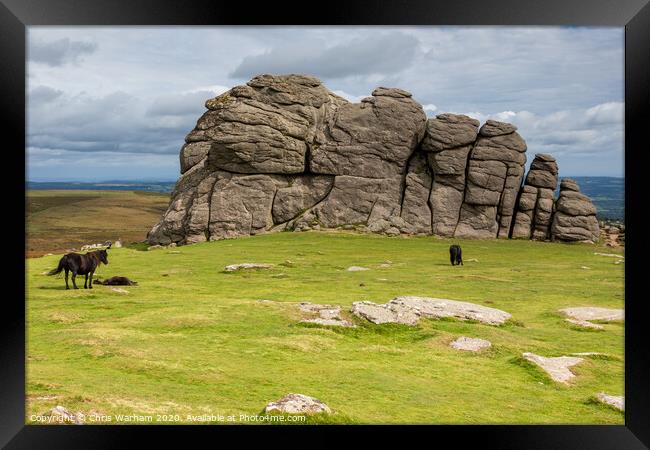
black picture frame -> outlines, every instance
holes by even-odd
[[[650,5],[647,0],[555,0],[549,1],[519,0],[447,1],[403,0],[399,1],[361,0],[283,7],[271,1],[263,4],[212,1],[132,0],[2,0],[0,6],[0,85],[5,146],[2,158],[5,175],[5,217],[9,226],[4,237],[4,266],[12,271],[3,279],[18,292],[4,295],[1,333],[0,366],[0,444],[6,448],[113,448],[127,444],[136,437],[168,444],[206,439],[209,446],[221,444],[227,434],[240,439],[238,447],[251,436],[262,434],[268,443],[279,439],[279,432],[308,434],[311,443],[325,444],[318,436],[343,429],[345,434],[368,431],[363,442],[381,441],[390,436],[407,440],[415,430],[419,438],[441,443],[450,438],[456,448],[471,440],[486,448],[546,449],[573,448],[597,449],[646,448],[650,445],[649,345],[650,337],[644,315],[642,280],[644,241],[643,223],[644,157],[648,150],[646,131],[650,118]],[[25,309],[19,295],[24,299],[25,259],[25,242],[17,239],[25,228],[24,183],[19,193],[19,177],[25,174],[25,28],[32,25],[265,25],[560,25],[625,27],[625,163],[626,259],[625,276],[626,308],[625,341],[625,426],[528,425],[514,426],[331,426],[309,427],[228,426],[212,427],[173,426],[63,426],[25,425]]]

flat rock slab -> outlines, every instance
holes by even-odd
[[[363,271],[370,270],[370,269],[365,267],[359,266],[352,266],[347,269],[346,270],[350,272]]]
[[[587,321],[567,318],[565,321],[573,325],[580,327],[594,329],[598,330],[602,330],[605,328],[601,325],[597,324]]]
[[[624,320],[624,309],[614,309],[595,307],[572,307],[558,310],[568,316],[566,321],[575,325],[595,329],[603,329],[604,327],[600,325],[592,323],[593,320],[606,321],[619,321]]]
[[[300,305],[300,311],[313,314],[317,314],[324,318],[330,318],[338,317],[341,310],[341,306],[336,306],[324,304],[314,304],[307,302],[302,302]]]
[[[411,326],[416,325],[419,319],[419,314],[409,308],[388,303],[386,304],[378,304],[367,301],[354,302],[351,311],[353,314],[366,319],[375,324],[394,323],[407,325]]]
[[[306,319],[301,321],[301,323],[312,323],[320,325],[330,326],[351,327],[356,327],[348,321],[341,319],[330,319],[316,318],[314,319]]]
[[[394,298],[384,305],[366,301],[353,303],[352,313],[377,324],[388,323],[396,323],[408,325],[416,325],[420,317],[433,318],[453,317],[462,320],[473,320],[492,325],[499,325],[511,318],[510,314],[500,310],[471,303],[444,299],[421,297],[406,296]]]
[[[308,414],[331,413],[331,409],[326,404],[315,398],[300,394],[295,394],[291,393],[276,402],[271,402],[266,406],[264,411],[267,413],[276,412],[290,414]]]
[[[457,339],[450,344],[451,347],[459,350],[463,350],[468,351],[477,352],[483,349],[491,347],[492,343],[484,339],[476,338],[471,338],[462,336]]]
[[[594,252],[594,255],[610,257],[624,258],[624,255],[617,254],[613,254],[605,253]]]
[[[429,318],[436,318],[453,317],[462,320],[473,320],[492,325],[501,325],[511,318],[511,314],[500,310],[471,303],[446,299],[409,296],[404,296],[393,299],[389,303],[396,305],[400,305],[415,311],[418,315]]]
[[[555,382],[566,383],[576,376],[568,369],[571,367],[583,361],[583,358],[566,356],[556,357],[544,357],[531,353],[527,352],[522,354],[525,359],[535,364],[544,370]]]
[[[49,411],[44,415],[52,417],[53,423],[60,423],[83,424],[84,420],[83,414],[78,413],[76,414],[69,411],[64,407],[59,405]]]
[[[321,325],[349,327],[356,327],[350,322],[340,317],[341,307],[339,306],[323,304],[314,304],[307,302],[302,302],[300,305],[301,312],[319,316],[315,318],[305,319],[300,322],[305,323],[313,323]]]
[[[611,406],[621,411],[624,411],[624,396],[614,396],[606,394],[602,392],[596,395],[597,400],[603,403]]]
[[[253,263],[239,263],[241,264],[236,264],[225,266],[224,271],[231,272],[240,270],[253,269],[269,269],[273,267],[273,264]]]

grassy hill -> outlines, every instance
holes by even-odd
[[[624,265],[593,252],[612,253],[612,249],[583,244],[574,245],[525,241],[460,241],[466,264],[453,268],[448,261],[449,240],[430,237],[395,238],[327,232],[275,234],[148,251],[125,248],[109,250],[109,265],[100,267],[98,277],[126,276],[139,282],[139,286],[125,287],[126,295],[97,284],[93,290],[65,291],[63,277],[42,275],[57,264],[60,254],[27,260],[27,420],[60,404],[71,411],[111,415],[136,413],[175,422],[191,423],[187,414],[256,415],[269,403],[291,392],[313,396],[325,402],[335,413],[323,421],[353,423],[561,423],[624,424],[624,414],[589,400],[599,392],[624,395],[624,328],[622,323],[604,324],[604,331],[582,331],[567,324],[556,310],[573,306],[624,307]],[[419,295],[467,301],[505,310],[513,315],[511,323],[498,327],[452,320],[421,320],[419,326],[373,325],[358,319],[356,330],[300,325],[299,301],[341,305],[346,312],[353,301],[366,300],[383,303],[399,295]],[[578,375],[568,386],[555,384],[542,371],[521,361],[522,351],[555,357],[576,352],[602,352],[606,356],[590,357],[571,369]],[[452,350],[448,344],[458,336],[479,337],[492,341],[492,348],[478,355]],[[275,263],[273,269],[239,273],[224,273],[224,265],[245,262]],[[353,265],[369,267],[369,271],[349,272],[344,269]]]
[[[127,242],[144,240],[148,231],[159,220],[169,203],[169,194],[134,191],[51,190],[50,190],[29,190],[26,195],[26,223],[27,241],[26,252],[27,256],[39,256],[52,252],[62,251],[72,248],[79,248],[85,244],[121,239]]]

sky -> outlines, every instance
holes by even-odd
[[[29,26],[27,34],[27,180],[38,181],[173,180],[180,175],[179,153],[185,137],[205,110],[204,101],[263,73],[301,73],[316,76],[332,91],[356,103],[379,86],[402,88],[412,93],[429,117],[448,112],[466,114],[484,122],[489,118],[514,123],[527,143],[528,165],[537,153],[551,153],[558,161],[561,176],[624,176],[624,29],[616,27],[442,27],[438,26],[374,27],[86,27]]]

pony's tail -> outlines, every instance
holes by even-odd
[[[58,267],[48,272],[47,275],[51,276],[60,273],[63,269],[64,268],[63,261],[63,257],[59,262]]]

